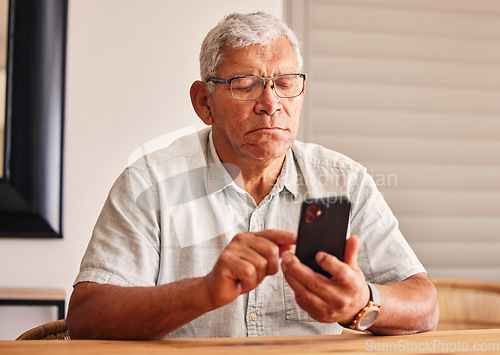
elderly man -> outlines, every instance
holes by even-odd
[[[291,30],[278,19],[263,13],[229,15],[209,32],[202,45],[200,57],[201,81],[194,82],[190,91],[193,107],[203,122],[210,127],[179,139],[166,148],[144,157],[126,169],[113,186],[95,228],[76,281],[68,312],[68,328],[73,338],[153,339],[164,337],[208,337],[325,334],[339,334],[343,326],[364,327],[377,334],[399,334],[435,329],[438,314],[436,292],[425,271],[399,231],[397,222],[364,168],[347,157],[319,146],[295,141],[306,84],[306,76],[300,72],[302,63],[297,41]],[[323,252],[316,254],[317,263],[333,277],[328,278],[303,265],[293,254],[301,203],[306,197],[348,196],[352,203],[350,229],[354,235],[347,240],[344,262]]]

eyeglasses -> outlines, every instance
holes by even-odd
[[[206,82],[221,83],[226,83],[230,85],[231,94],[235,99],[243,101],[251,101],[259,98],[265,88],[267,81],[271,81],[272,85],[271,86],[276,95],[281,98],[291,98],[296,97],[302,94],[304,89],[304,83],[306,79],[306,74],[284,74],[271,78],[267,78],[256,76],[245,76],[228,79],[224,79],[215,77],[210,77]]]

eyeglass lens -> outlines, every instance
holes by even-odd
[[[265,81],[263,78],[250,76],[247,77],[236,78],[231,81],[231,90],[234,97],[239,100],[253,100],[259,98],[264,89]],[[274,90],[277,95],[282,98],[290,98],[298,96],[302,93],[304,80],[301,75],[290,74],[292,75],[287,75],[279,76],[274,79]]]

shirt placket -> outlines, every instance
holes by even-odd
[[[260,286],[248,293],[246,318],[247,322],[247,337],[265,336],[263,320],[263,304],[261,287]],[[250,214],[249,229],[250,232],[257,232],[262,230],[265,228],[264,221],[265,214],[263,206],[259,206]]]

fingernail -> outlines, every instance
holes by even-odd
[[[282,261],[281,266],[283,273],[286,273],[287,269],[287,266],[285,262],[283,262]]]
[[[323,261],[326,256],[327,255],[323,252],[318,252],[316,255],[316,262],[319,264]]]
[[[290,256],[289,252],[284,252],[282,256],[282,260],[287,264],[291,261],[291,254]]]

